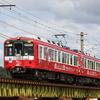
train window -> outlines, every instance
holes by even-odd
[[[77,66],[78,58],[77,56],[74,56],[74,65]]]
[[[52,51],[51,49],[48,49],[48,61],[51,61],[51,57]]]
[[[15,48],[14,52],[15,50],[15,55],[20,54],[18,55],[22,55],[22,43],[15,43]]]
[[[62,63],[65,63],[65,53],[62,53]]]
[[[69,55],[70,54],[66,54],[66,56],[67,60],[66,58],[67,64],[70,64]]]
[[[100,63],[98,63],[98,71],[100,71]]]
[[[89,69],[92,69],[92,61],[90,59],[90,64]]]
[[[96,64],[96,71],[98,71],[97,65],[97,61]]]
[[[55,61],[55,50],[52,50],[52,61]]]
[[[83,61],[84,67],[85,68],[87,68],[87,65],[86,67],[87,63],[86,64],[87,61],[84,57],[84,63]]]
[[[61,62],[61,51],[58,51],[58,62]]]
[[[64,57],[65,55],[64,63],[67,64],[67,54],[65,52],[65,54]]]
[[[99,72],[99,63],[97,63],[97,69]]]
[[[70,65],[73,65],[73,55],[70,54]]]
[[[12,56],[13,55],[12,52],[12,47],[7,47],[6,50],[6,56]]]
[[[92,69],[95,70],[95,61],[92,61]]]
[[[42,46],[39,46],[39,58],[43,59],[41,58],[43,58],[42,54],[43,48]]]
[[[44,47],[44,52],[43,50],[44,54],[44,59],[46,59],[46,47]]]
[[[86,59],[86,68],[88,68],[88,59]]]
[[[92,69],[92,61],[90,59],[90,64],[89,68]]]
[[[55,50],[55,62],[57,62],[57,50]]]
[[[96,70],[99,71],[99,64],[100,63],[96,62]]]
[[[33,56],[34,55],[33,51],[34,52],[33,48],[33,44],[24,44],[24,56]]]
[[[90,60],[88,60],[88,68],[90,68]]]
[[[96,70],[99,71],[100,71],[100,63],[96,62]]]

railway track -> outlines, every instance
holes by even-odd
[[[22,84],[35,85],[41,85],[39,86],[43,85],[41,86],[47,86],[60,87],[64,87],[73,88],[86,89],[99,90],[100,90],[100,87],[96,87],[84,86],[73,85],[63,84],[53,83],[39,82],[27,80],[15,79],[1,78],[0,79],[0,83],[16,83],[14,84],[18,83],[16,84]]]

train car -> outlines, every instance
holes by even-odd
[[[60,44],[53,42],[55,41],[51,41],[38,37],[34,36],[33,38],[23,37],[21,37],[17,36],[19,37],[9,39],[4,42],[4,68],[11,73],[12,77],[17,78],[22,78],[26,79],[39,80],[39,81],[44,80],[54,82],[62,82],[72,84],[91,85],[89,84],[96,85],[100,85],[100,80],[99,82],[100,76],[100,70],[99,66],[100,64],[100,60],[96,58],[88,56],[89,55],[82,54],[78,52],[76,52],[60,45]]]
[[[42,79],[57,80],[66,81],[70,82],[70,83],[74,81],[73,79],[74,75],[78,75],[79,73],[80,58],[79,53],[77,53],[73,51],[66,49],[63,48],[58,44],[52,41],[46,40],[42,38],[38,37],[32,38],[20,37],[16,37],[18,38],[12,38],[5,41],[4,46],[4,68],[8,70],[9,70],[13,77],[18,77],[31,78],[36,79],[34,78]]]
[[[81,63],[80,72],[79,76],[81,76],[81,83],[84,84],[88,84],[91,85],[89,84],[94,85],[99,85],[100,87],[100,59],[98,59],[94,56],[95,57],[90,56],[90,54],[86,55],[88,54],[83,54],[85,55],[81,55]]]

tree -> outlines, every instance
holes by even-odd
[[[4,68],[0,66],[0,78],[11,78],[11,76],[7,74],[6,69],[4,69]]]

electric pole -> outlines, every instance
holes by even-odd
[[[80,39],[81,49],[81,53],[84,54],[84,35],[86,35],[88,34],[84,34],[82,31],[80,34]]]

